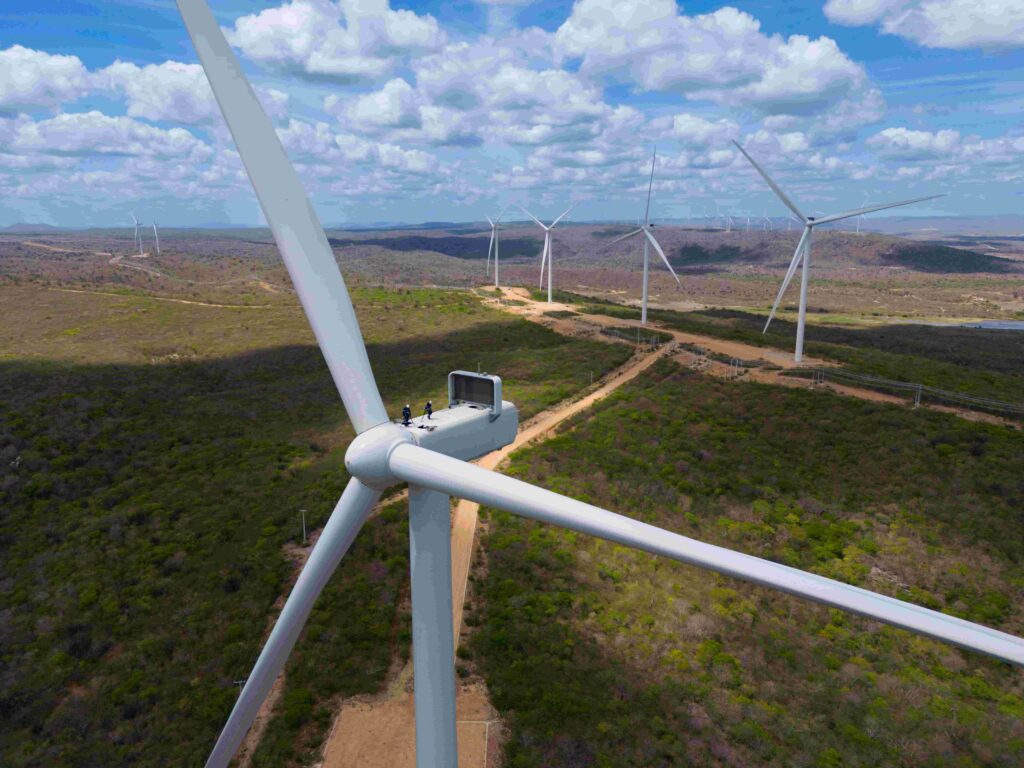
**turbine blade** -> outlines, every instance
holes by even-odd
[[[507,211],[511,204],[504,206],[499,215],[494,219],[496,225],[501,219]]]
[[[543,229],[547,230],[548,228],[540,222],[537,218],[521,205],[518,205],[519,208],[528,216],[539,226]]]
[[[320,593],[335,570],[380,496],[380,492],[364,485],[352,477],[324,528],[283,609],[206,763],[206,768],[226,768],[251,725],[259,709],[284,665]]]
[[[652,165],[649,183],[649,187],[644,218],[644,225],[646,226],[649,222],[649,212],[653,183],[653,178],[655,170],[656,158],[656,148],[655,148],[652,155]]]
[[[229,128],[304,309],[357,433],[389,420],[375,382],[357,320],[340,271],[316,213],[271,124],[205,0],[178,0],[177,4],[218,103]]]
[[[552,228],[567,215],[578,205],[578,202],[571,205],[557,218],[553,221],[549,228]]]
[[[490,259],[494,244],[495,238],[495,231],[493,227],[492,227],[487,255],[487,269],[489,270]]]
[[[491,220],[489,216],[485,216],[489,224],[492,228],[492,231],[495,225],[494,221]]]
[[[669,262],[660,245],[648,229],[644,229],[643,231],[647,238],[658,253],[664,263],[678,283],[676,284],[682,285],[674,270]]]
[[[800,224],[805,223],[806,219],[804,215],[790,199],[781,189],[769,176],[766,172],[743,148],[739,143],[734,140],[732,142],[754,167],[784,204],[800,218]]]
[[[733,577],[858,614],[1024,666],[1024,639],[932,610],[794,568],[693,539],[587,504],[412,444],[401,444],[393,449],[388,463],[392,472],[402,480],[545,523],[558,526]]]
[[[854,210],[832,215],[825,216],[814,221],[815,225],[836,221],[886,209],[908,205],[915,203],[939,198],[945,196],[945,194],[938,194],[913,199],[861,208]]]
[[[781,300],[787,289],[801,261],[805,245],[810,229],[805,226],[803,233],[799,241],[783,281],[763,330],[762,333],[766,333],[771,321],[774,317]]]
[[[603,250],[610,247],[610,246],[627,239],[645,230],[642,228],[638,228],[628,233],[618,237],[602,245],[598,250]]]

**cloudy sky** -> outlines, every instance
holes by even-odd
[[[653,216],[686,217],[716,210],[781,217],[783,210],[728,142],[739,139],[810,212],[946,191],[950,197],[912,209],[919,214],[1021,213],[1024,189],[1024,5],[1020,0],[831,0],[677,3],[672,0],[589,0],[538,2],[511,0],[289,0],[212,0],[212,8],[253,81],[324,221],[330,224],[480,219],[510,202],[527,203],[546,217],[579,200],[574,219],[632,219],[639,212],[653,145],[659,149]],[[5,0],[0,9],[0,225],[28,221],[70,226],[124,224],[131,210],[163,224],[261,223],[261,215],[176,11],[171,1],[99,2]]]

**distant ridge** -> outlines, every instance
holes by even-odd
[[[53,226],[48,224],[18,223],[0,229],[0,232],[19,234],[51,232],[62,231],[62,228]]]

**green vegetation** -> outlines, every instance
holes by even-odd
[[[332,382],[297,307],[257,310],[158,302],[144,297],[62,293],[30,288],[4,288],[5,327],[25,332],[4,334],[0,366],[0,598],[0,762],[5,766],[201,765],[250,668],[298,557],[299,509],[306,509],[310,530],[322,525],[347,481],[342,458],[351,432]],[[524,417],[575,392],[630,355],[626,347],[564,338],[534,324],[488,309],[470,294],[432,290],[354,292],[374,371],[391,413],[407,402],[442,401],[448,370],[476,366],[499,373]],[[391,660],[405,652],[409,623],[400,606],[408,584],[403,508],[398,504],[373,517],[326,590],[287,669],[287,684],[257,761],[262,765],[290,765],[304,760],[321,737],[332,697],[377,690]]]
[[[757,261],[756,254],[746,252],[736,246],[720,245],[712,249],[706,248],[697,244],[688,244],[679,247],[675,252],[668,254],[673,267],[686,268],[708,264],[718,264]]]
[[[489,244],[489,236],[451,236],[399,235],[386,237],[372,237],[359,239],[345,238],[328,238],[331,246],[337,248],[353,246],[376,246],[397,252],[418,251],[432,251],[463,259],[486,260]],[[523,256],[535,256],[542,243],[539,239],[531,237],[520,237],[516,238],[501,238],[499,246],[502,258],[513,258]]]
[[[550,311],[546,311],[542,314],[546,317],[550,317],[558,319],[564,319],[577,316],[577,312],[566,310],[554,310]]]
[[[691,765],[841,766],[1016,766],[1024,762],[1024,676],[1019,669],[869,621],[594,539],[490,511],[470,626],[473,663],[485,676],[494,702],[512,726],[506,757],[508,766],[662,766]],[[1020,634],[1024,629],[1019,593],[1024,584],[1023,435],[1014,431],[817,392],[714,380],[664,361],[575,421],[575,430],[514,455],[514,475],[682,533],[830,576]]]
[[[946,274],[957,273],[1008,272],[1014,270],[1015,264],[1010,260],[1003,258],[933,243],[899,243],[881,254],[883,263],[926,272]]]

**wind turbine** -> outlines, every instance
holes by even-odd
[[[542,287],[544,278],[545,262],[547,262],[548,292],[547,302],[552,304],[552,284],[553,258],[551,250],[551,243],[552,231],[559,221],[567,215],[578,203],[574,203],[559,216],[549,225],[545,225],[521,205],[519,207],[539,226],[543,229],[545,233],[542,254],[540,282]]]
[[[154,219],[153,225],[153,229],[157,254],[159,257],[160,253],[160,249],[158,233],[157,227],[157,223]]]
[[[488,215],[487,220],[491,227],[491,235],[487,259],[487,271],[490,271],[491,254],[493,249],[494,259],[494,274],[495,288],[499,289],[499,266],[498,262],[499,242],[499,237],[498,233],[500,220],[506,211],[508,206],[506,206],[493,221]]]
[[[1024,666],[1024,639],[791,567],[691,539],[558,494],[466,462],[512,440],[518,423],[514,404],[503,402],[495,419],[487,411],[452,407],[435,430],[427,431],[390,421],[375,381],[350,297],[320,222],[276,134],[205,0],[176,0],[182,16],[338,390],[357,435],[344,456],[350,479],[298,578],[206,763],[207,768],[226,768],[287,659],[318,597],[386,487],[402,482],[409,483],[410,555],[417,764],[420,768],[456,768],[455,676],[451,594],[450,497],[454,496],[752,582],[895,625]]]
[[[763,211],[762,219],[763,223],[763,229],[768,231],[772,231],[772,224],[771,219],[767,216],[767,212],[766,207]]]
[[[641,324],[646,326],[649,288],[649,245],[653,245],[664,263],[681,287],[679,279],[660,246],[651,231],[652,226],[649,220],[650,203],[653,185],[653,178],[655,169],[656,149],[652,157],[652,163],[647,200],[643,223],[638,228],[607,243],[601,250],[622,241],[642,233],[644,237],[643,244],[643,280],[641,318]]]
[[[140,228],[140,224],[133,211],[130,214],[134,224],[134,239],[133,244],[137,244],[139,251],[139,256],[143,255]]]
[[[860,235],[860,228],[862,220],[866,222],[865,214],[861,214],[856,217],[856,234]],[[866,195],[862,201],[862,206],[867,203],[867,197]]]
[[[797,363],[802,361],[805,330],[807,295],[811,254],[811,244],[814,227],[820,225],[853,217],[870,212],[907,205],[937,198],[944,195],[933,195],[896,202],[860,208],[836,214],[814,217],[805,216],[781,189],[743,148],[734,140],[734,144],[764,179],[773,191],[805,227],[763,331],[765,333],[790,282],[798,266],[802,266],[797,333],[794,359]]]

